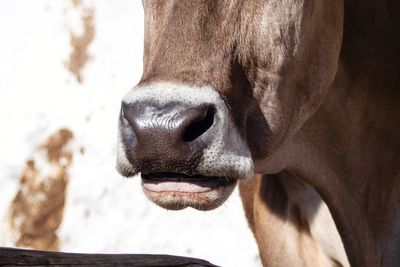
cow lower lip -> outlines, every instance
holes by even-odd
[[[167,192],[190,193],[202,193],[206,192],[222,187],[226,187],[231,185],[235,183],[236,179],[224,177],[214,176],[194,175],[190,176],[185,174],[175,173],[153,173],[143,174],[142,172],[142,181],[143,187],[147,190],[154,192]]]

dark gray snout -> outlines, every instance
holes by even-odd
[[[240,134],[230,113],[230,109],[217,91],[209,87],[197,87],[161,82],[134,88],[123,98],[120,116],[117,168],[122,175],[129,176],[139,173],[179,173],[189,175],[246,178],[253,176],[253,163],[250,152],[245,140]]]
[[[214,105],[205,103],[197,104],[190,104],[173,101],[160,104],[151,100],[140,101],[140,99],[132,103],[123,102],[122,105],[120,123],[123,144],[125,144],[128,160],[136,166],[136,168],[142,172],[158,172],[156,171],[182,172],[189,173],[194,171],[202,155],[202,151],[212,142],[213,135],[211,134],[213,126],[216,122]]]

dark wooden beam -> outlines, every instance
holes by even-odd
[[[120,266],[143,267],[217,267],[217,266],[203,260],[185,257],[162,255],[140,254],[89,254],[71,253],[51,252],[28,250],[9,248],[0,248],[0,266],[92,266],[96,265],[109,266]]]

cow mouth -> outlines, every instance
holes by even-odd
[[[223,176],[207,176],[199,174],[193,175],[188,175],[183,173],[163,172],[158,172],[156,173],[142,173],[142,186],[145,193],[148,198],[159,206],[169,209],[176,210],[185,208],[189,206],[201,210],[207,210],[216,208],[228,198],[236,185],[237,179]]]
[[[177,192],[198,193],[210,191],[219,187],[225,187],[231,185],[235,183],[236,179],[225,177],[214,176],[194,175],[189,175],[181,173],[176,173],[160,172],[158,173],[154,173],[142,174],[142,183],[144,187],[148,190],[155,192]]]

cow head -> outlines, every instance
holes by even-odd
[[[119,126],[118,170],[124,177],[141,173],[144,192],[156,204],[169,209],[181,209],[189,206],[204,210],[216,208],[230,195],[238,179],[248,179],[256,172],[272,172],[284,167],[284,163],[274,167],[269,164],[274,156],[317,109],[328,89],[336,72],[342,32],[342,0],[331,1],[291,0],[255,1],[235,0],[231,1],[197,0],[191,1],[171,0],[165,1],[143,0],[145,15],[144,68],[141,82],[123,98]]]

